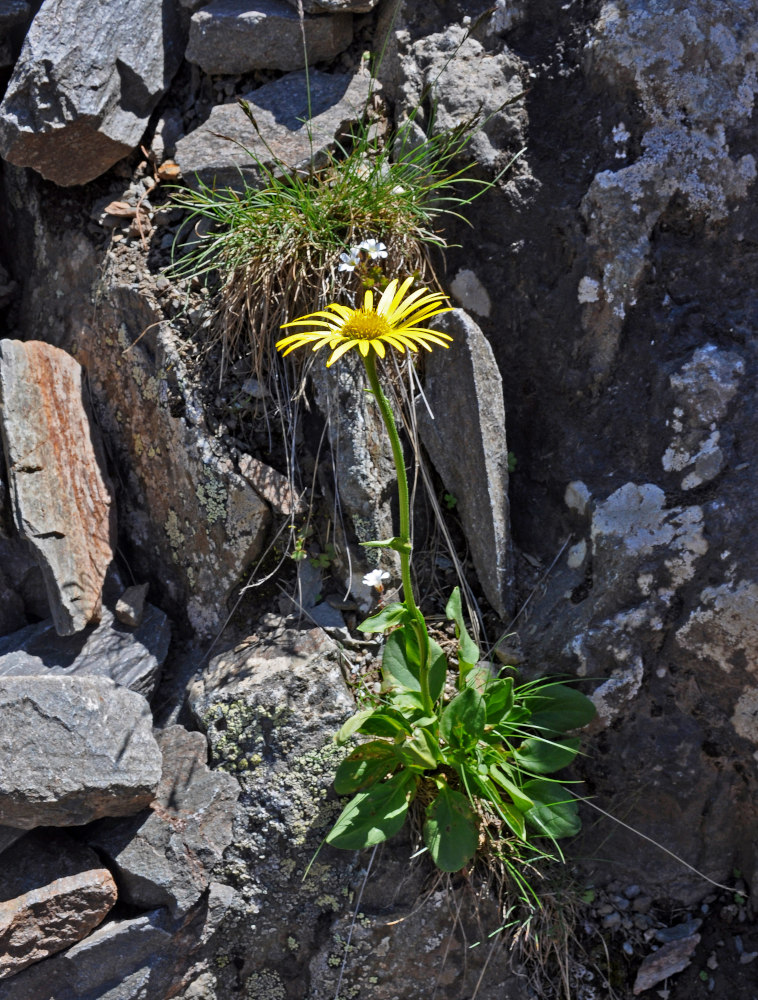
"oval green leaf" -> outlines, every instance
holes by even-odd
[[[440,733],[451,747],[466,749],[475,746],[484,732],[486,717],[485,703],[480,693],[473,688],[467,687],[450,702],[443,712],[440,722]]]
[[[327,844],[341,849],[356,850],[376,845],[392,836],[401,829],[407,813],[409,792],[416,778],[407,771],[400,771],[390,779],[354,796],[345,807],[326,839]]]
[[[554,839],[576,835],[582,826],[578,813],[578,803],[565,788],[556,782],[542,779],[536,779],[524,784],[523,790],[536,804],[526,815],[527,822],[549,838]]]
[[[411,616],[404,603],[394,602],[389,604],[357,626],[358,630],[369,633],[381,633],[411,620]]]
[[[392,745],[381,741],[372,741],[356,748],[338,767],[335,775],[334,784],[335,791],[340,795],[350,795],[362,790],[380,780],[397,767],[398,763]]]
[[[457,872],[474,856],[478,843],[478,827],[477,818],[467,798],[460,793],[443,786],[438,795],[427,808],[427,818],[423,830],[423,837],[431,856],[437,867],[446,872]]]
[[[585,726],[595,718],[596,710],[592,701],[578,690],[563,684],[545,684],[529,694],[526,701],[532,713],[531,726],[550,732],[561,733]]]
[[[570,764],[578,752],[580,741],[577,736],[556,741],[550,741],[538,738],[531,738],[524,741],[518,749],[514,751],[514,759],[519,766],[533,773],[540,774],[552,773]]]

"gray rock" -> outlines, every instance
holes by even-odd
[[[104,676],[149,698],[153,695],[168,650],[171,636],[170,625],[165,613],[148,604],[147,611],[141,625],[135,630],[116,621],[112,613],[106,608],[100,624],[74,636],[59,637],[50,621],[34,624],[0,639],[0,677],[61,674]]]
[[[0,737],[0,823],[28,830],[41,825],[67,826],[84,824],[99,817],[131,815],[150,804],[161,775],[161,755],[152,733],[152,717],[145,698],[103,677],[36,677],[8,677],[0,679],[0,712],[4,721]]]
[[[196,183],[195,176],[207,184],[240,188],[242,179],[253,188],[265,182],[265,168],[273,168],[278,161],[294,169],[306,168],[312,161],[317,167],[324,164],[326,150],[333,148],[336,137],[361,114],[369,91],[369,77],[361,73],[351,76],[329,75],[314,70],[309,73],[312,118],[310,128],[304,123],[308,110],[305,72],[291,73],[246,95],[252,112],[265,139],[265,144],[237,104],[216,106],[205,124],[177,142],[175,157],[188,183]],[[221,137],[231,136],[236,142]]]
[[[115,609],[115,616],[120,622],[133,628],[138,628],[143,622],[145,610],[145,601],[150,584],[141,584],[127,588],[118,600]]]
[[[362,362],[351,352],[329,370],[319,363],[310,370],[317,405],[327,423],[334,470],[322,478],[322,488],[337,495],[339,509],[344,512],[349,532],[345,532],[342,525],[335,525],[338,557],[336,568],[345,578],[346,588],[367,608],[375,598],[375,592],[362,584],[362,577],[370,571],[379,567],[399,577],[399,562],[393,550],[360,547],[361,542],[390,538],[395,534],[391,504],[395,494],[396,476],[390,443],[376,402],[366,390],[366,378]]]
[[[305,13],[338,13],[342,12],[359,13],[370,11],[378,4],[380,0],[302,0],[303,9]],[[293,8],[298,9],[298,0],[286,0]]]
[[[4,853],[0,873],[0,980],[12,976],[28,966],[68,947],[83,938],[101,923],[116,901],[117,891],[113,878],[95,853],[63,833],[35,832],[26,835]]]
[[[55,1000],[164,1000],[173,978],[177,943],[172,936],[172,927],[164,911],[154,911],[132,919],[119,919],[107,922],[82,941],[62,952],[21,972],[0,986],[0,1000],[50,1000],[53,984]]]
[[[89,0],[45,0],[32,22],[0,109],[0,152],[11,163],[34,168],[46,178],[66,187],[93,180],[138,145],[150,116],[181,62],[184,38],[181,21],[174,3],[133,2],[98,2],[95,9]]]
[[[182,726],[172,726],[156,735],[163,757],[162,777],[149,813],[140,815],[129,821],[102,821],[87,838],[107,859],[118,877],[122,899],[143,909],[168,905],[173,917],[186,916],[210,885],[210,874],[230,842],[235,805],[240,791],[238,782],[229,774],[211,770],[206,766],[207,742],[202,733],[186,731]]]
[[[754,84],[753,54],[758,44],[758,25],[745,22],[741,5],[714,12],[706,0],[693,3],[681,0],[666,6],[648,5],[642,0],[625,0],[614,17],[600,16],[586,53],[592,70],[602,77],[606,86],[625,88],[636,97],[642,116],[642,134],[635,142],[641,153],[628,151],[627,144],[631,136],[623,121],[616,128],[620,143],[616,152],[617,169],[604,169],[595,176],[581,207],[588,229],[589,266],[585,279],[594,282],[593,297],[583,300],[582,318],[588,350],[599,374],[607,373],[616,353],[625,316],[636,301],[647,268],[653,230],[675,195],[687,201],[693,210],[714,223],[727,217],[730,204],[745,198],[757,174],[754,154],[732,155],[726,136],[749,122]],[[639,111],[627,118],[627,124],[641,116]]]
[[[480,584],[493,609],[502,617],[506,616],[513,600],[510,590],[512,579],[509,546],[508,461],[502,380],[490,346],[478,326],[462,310],[454,310],[435,319],[435,327],[454,337],[449,350],[436,350],[426,358],[425,397],[435,419],[431,418],[422,400],[417,405],[417,415],[422,441],[445,486],[457,499],[456,510],[459,514]]]
[[[186,58],[191,62],[198,64],[204,72],[211,74],[242,74],[256,69],[297,70],[306,65],[300,19],[297,14],[285,0],[215,0],[192,15]],[[347,14],[337,14],[327,18],[304,18],[308,64],[331,60],[348,46],[352,39],[352,18]]]
[[[636,996],[666,979],[684,970],[690,963],[694,952],[701,939],[699,934],[694,934],[688,937],[665,944],[660,948],[646,957],[641,964],[634,982],[633,993]]]
[[[115,512],[110,485],[104,471],[104,458],[83,401],[80,365],[67,353],[46,343],[3,340],[0,345],[0,422],[16,526],[21,536],[34,547],[40,562],[56,629],[60,635],[70,635],[99,620],[103,582],[112,559],[115,540]]]

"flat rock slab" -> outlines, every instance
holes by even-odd
[[[138,145],[155,105],[167,89],[183,57],[185,35],[180,14],[173,2],[159,3],[146,0],[45,0],[32,22],[0,109],[0,153],[13,164],[32,167],[47,179],[64,186],[84,184],[100,175]]]
[[[311,114],[310,131],[304,122],[309,115],[305,72],[291,73],[246,95],[246,100],[266,141],[265,145],[240,107],[234,104],[216,106],[205,123],[178,142],[175,157],[188,184],[196,184],[198,178],[207,184],[241,189],[244,180],[251,187],[261,187],[266,181],[265,168],[273,168],[277,161],[294,170],[307,168],[312,161],[316,167],[326,163],[326,151],[333,148],[336,136],[361,115],[369,90],[369,77],[361,72],[352,76],[330,75],[312,69],[309,75],[311,94]],[[233,142],[223,136],[234,137]]]
[[[352,40],[352,17],[344,12],[327,18],[305,17],[302,26],[297,12],[284,0],[216,0],[192,15],[186,58],[207,73],[228,75],[245,73],[258,69],[293,71],[306,65],[305,51],[307,50],[308,64],[330,60],[346,49]],[[306,50],[303,45],[303,28],[305,32]]]
[[[422,441],[446,489],[457,498],[456,511],[460,517],[480,584],[493,609],[502,617],[507,617],[511,600],[509,593],[512,577],[509,534],[508,457],[502,380],[491,347],[476,323],[458,308],[435,319],[434,326],[454,337],[449,350],[436,350],[426,358],[425,396],[433,415],[432,420],[422,400],[416,409]]]
[[[82,939],[101,923],[116,901],[117,889],[111,873],[103,867],[95,852],[64,834],[48,831],[44,833],[35,831],[26,835],[3,854],[0,869],[0,979],[10,977],[30,965],[62,950]]]
[[[203,733],[186,731],[182,726],[174,725],[156,735],[163,757],[163,774],[149,813],[125,821],[105,820],[93,830],[88,841],[105,856],[118,877],[122,899],[144,909],[167,905],[174,917],[184,916],[195,906],[210,884],[212,870],[231,841],[233,819],[240,788],[236,779],[227,773],[210,770],[206,764],[208,745]]]
[[[657,951],[647,956],[643,961],[638,971],[633,988],[633,994],[636,996],[650,989],[657,984],[682,971],[690,964],[693,954],[701,939],[699,934],[693,934],[683,939],[670,942],[661,946]]]
[[[0,425],[15,521],[20,535],[34,547],[40,564],[56,629],[60,635],[72,635],[100,617],[102,590],[106,572],[112,560],[115,540],[115,514],[110,487],[104,472],[104,460],[84,405],[80,365],[66,352],[45,343],[4,340],[0,342]]]
[[[0,1000],[86,1000],[164,1000],[172,982],[177,946],[172,936],[172,927],[164,911],[154,911],[132,919],[109,920],[84,939],[66,950],[26,969],[0,985]]]
[[[105,816],[123,816],[137,813],[151,803],[161,775],[162,757],[152,733],[152,718],[148,704],[142,696],[101,677],[50,677],[28,676],[0,678],[0,803],[0,824],[26,829],[44,825],[61,826],[80,825]]]
[[[101,623],[72,636],[58,636],[51,621],[34,624],[0,638],[0,677],[37,675],[44,676],[63,674],[107,677],[119,684],[138,692],[148,699],[152,696],[168,651],[171,634],[169,622],[164,612],[147,604],[142,624],[136,629],[120,623],[108,609],[103,609]]]

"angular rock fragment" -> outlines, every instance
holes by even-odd
[[[511,582],[508,485],[508,457],[502,380],[491,348],[478,326],[461,310],[454,310],[435,319],[435,327],[454,337],[449,350],[433,352],[426,360],[425,397],[433,416],[432,420],[423,401],[418,404],[417,415],[422,441],[445,486],[457,499],[457,506],[479,581],[490,604],[501,617],[507,616],[510,601],[509,590]]]
[[[66,950],[22,971],[0,985],[0,1000],[51,1000],[52,995],[58,1000],[164,1000],[172,983],[175,965],[180,960],[178,943],[172,937],[172,926],[163,909],[134,918],[108,921],[84,939]],[[51,983],[56,989],[51,995]]]
[[[0,153],[15,165],[31,167],[61,186],[84,184],[101,174],[137,146],[159,99],[164,94],[182,59],[184,38],[180,17],[173,3],[155,3],[150,0],[119,0],[98,4],[95,13],[90,0],[45,0],[31,24],[0,110]]]
[[[17,531],[34,547],[40,563],[57,632],[69,636],[99,619],[102,589],[106,571],[112,561],[115,536],[115,515],[110,488],[104,472],[104,459],[83,403],[80,365],[67,353],[48,344],[0,340],[0,426]]]
[[[360,116],[369,91],[369,77],[361,72],[353,76],[329,75],[314,70],[309,73],[311,122],[309,127],[303,122],[309,114],[305,72],[291,73],[246,95],[252,113],[265,140],[265,144],[237,104],[217,105],[205,123],[178,142],[175,156],[188,183],[196,183],[195,176],[207,184],[240,188],[242,179],[253,188],[265,182],[265,168],[275,166],[275,159],[293,169],[302,169],[312,162],[317,166],[325,164],[325,151],[334,147],[335,137]],[[222,136],[232,136],[237,141],[233,143]]]
[[[661,948],[647,956],[643,961],[638,971],[633,988],[633,994],[636,996],[650,989],[657,984],[670,977],[682,971],[690,964],[692,956],[701,938],[699,934],[694,934],[683,939],[664,944]]]
[[[104,868],[94,852],[66,835],[51,831],[35,832],[26,835],[3,854],[0,869],[0,980],[14,975],[26,967],[79,941],[100,924],[116,901],[117,889],[111,873]]]
[[[101,623],[73,636],[58,636],[50,621],[34,624],[0,638],[0,677],[7,676],[51,675],[55,674],[104,676],[149,698],[153,695],[168,650],[171,634],[170,625],[165,613],[148,604],[142,623],[136,630],[118,622],[107,608],[103,610]]]
[[[142,584],[126,588],[117,602],[115,609],[115,614],[119,622],[133,628],[138,628],[144,620],[145,608],[145,601],[150,584]]]
[[[149,813],[136,816],[130,821],[103,821],[92,833],[88,841],[106,856],[118,877],[123,899],[143,909],[167,905],[174,917],[187,915],[210,885],[210,873],[231,840],[235,805],[240,791],[238,782],[230,774],[210,770],[206,764],[208,747],[204,735],[174,725],[156,735],[163,755],[163,774]]]
[[[101,677],[30,677],[0,677],[0,805],[0,824],[26,829],[43,825],[66,826],[84,824],[100,817],[131,815],[146,807],[152,800],[161,775],[161,753],[152,734],[152,718],[148,704],[142,696]]]
[[[214,0],[208,5],[192,15],[186,58],[210,74],[242,74],[257,69],[297,70],[306,65],[301,25],[298,13],[284,0]],[[302,27],[305,33],[308,64],[331,60],[348,46],[352,39],[352,18],[347,14],[337,14],[328,18],[305,18]]]

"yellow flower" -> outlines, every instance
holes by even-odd
[[[312,345],[312,350],[316,351],[328,344],[332,353],[325,365],[330,366],[351,348],[357,347],[363,357],[367,357],[371,348],[381,357],[385,357],[385,343],[404,353],[406,348],[416,352],[420,346],[431,352],[431,344],[448,347],[452,338],[447,334],[422,328],[419,324],[450,309],[443,294],[422,289],[406,294],[414,279],[409,277],[398,287],[398,280],[394,279],[387,285],[375,309],[373,292],[366,289],[362,308],[356,309],[332,302],[324,309],[285,324],[282,328],[304,326],[312,329],[288,335],[276,343],[276,348],[286,354],[301,346]]]

